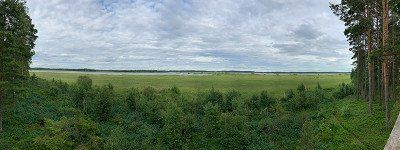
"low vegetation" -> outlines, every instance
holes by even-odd
[[[345,83],[350,83],[350,75],[345,73],[341,74],[319,74],[302,75],[286,74],[268,75],[246,74],[222,74],[200,75],[150,75],[134,75],[124,74],[120,75],[116,74],[104,74],[100,73],[96,74],[88,74],[88,72],[82,72],[74,73],[51,71],[31,71],[31,73],[41,78],[49,80],[61,80],[67,83],[71,84],[75,83],[79,76],[89,76],[93,81],[93,85],[100,86],[110,83],[114,85],[116,92],[125,92],[133,87],[142,89],[150,86],[156,89],[160,90],[169,88],[173,86],[179,87],[182,93],[195,93],[200,90],[207,90],[213,87],[223,92],[227,92],[233,89],[240,91],[243,94],[257,94],[264,90],[268,90],[268,93],[276,97],[281,97],[287,89],[296,89],[298,84],[303,84],[306,86],[313,87],[317,85],[318,83],[324,86],[324,88],[336,88],[338,84]]]
[[[382,149],[389,132],[385,127],[383,115],[376,114],[372,116],[366,115],[367,108],[366,103],[354,100],[347,96],[352,94],[351,85],[343,84],[334,89],[330,88],[325,89],[319,85],[315,87],[308,87],[300,83],[297,89],[288,90],[282,98],[271,95],[267,90],[248,96],[244,95],[239,90],[228,90],[224,93],[218,89],[200,90],[193,96],[189,96],[176,87],[161,89],[156,89],[152,87],[140,88],[133,88],[126,92],[115,92],[114,87],[110,84],[102,86],[93,86],[90,77],[79,77],[75,84],[69,84],[59,81],[47,81],[33,76],[29,81],[26,94],[21,100],[15,101],[7,98],[4,122],[4,132],[0,133],[0,147],[4,149],[18,148],[37,149],[125,149],[248,149],[338,149],[342,148],[367,149]],[[362,121],[366,118],[373,121]]]

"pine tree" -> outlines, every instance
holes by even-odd
[[[386,125],[388,129],[390,125],[390,110],[389,101],[390,103],[389,94],[389,80],[388,75],[389,77],[387,66],[388,61],[385,57],[382,64],[383,73],[384,91],[386,116]],[[388,5],[387,0],[382,0],[382,42],[383,50],[385,51],[387,47],[388,35]]]
[[[29,77],[29,64],[31,63],[31,59],[34,54],[33,49],[35,45],[34,43],[37,38],[36,34],[37,32],[27,12],[26,2],[22,0],[0,0],[0,132],[2,129],[2,105],[6,96],[10,95],[14,98],[16,93],[21,93],[23,86],[24,81]]]

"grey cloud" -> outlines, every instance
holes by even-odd
[[[310,24],[308,23],[306,24],[302,24],[297,27],[296,28],[291,34],[292,37],[296,39],[314,40],[315,40],[319,37],[323,36],[323,33],[319,31],[314,27]]]
[[[320,66],[314,66],[316,61],[325,63],[321,63],[323,71],[348,71],[351,67],[345,38],[342,34],[343,24],[329,11],[328,2],[312,0],[180,0],[79,0],[73,1],[67,0],[27,0],[32,20],[40,32],[32,67],[96,68],[101,69],[184,69],[227,70],[290,71],[318,71]],[[336,60],[349,60],[339,62]]]

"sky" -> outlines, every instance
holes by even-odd
[[[343,32],[345,28],[343,24],[331,11],[329,7],[329,2],[336,3],[340,0],[172,0],[27,0],[28,11],[38,31],[38,38],[31,67],[66,68],[114,69],[129,70],[236,70],[271,71],[351,71],[351,52]]]

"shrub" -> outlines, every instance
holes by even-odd
[[[318,102],[321,103],[330,102],[332,99],[332,97],[330,93],[329,93],[318,84],[314,91],[314,92],[316,98],[318,101],[316,101],[316,102],[320,101]]]
[[[223,95],[220,91],[216,90],[213,88],[209,90],[206,97],[206,101],[209,102],[213,103],[214,104],[218,104],[219,106],[223,106]]]
[[[316,108],[320,103],[324,101],[325,96],[325,91],[324,91],[320,88],[318,88],[314,91],[307,90],[303,84],[300,84],[297,89],[297,92],[293,92],[292,90],[289,90],[282,99],[282,102],[288,110],[294,111],[298,111],[303,110]]]
[[[128,136],[127,137],[127,132],[121,127],[117,126],[113,128],[112,127],[110,135],[106,140],[105,138],[104,149],[135,149],[132,145],[136,146],[137,142],[136,144],[135,141],[130,140]]]
[[[306,89],[305,85],[303,83],[299,85],[298,84],[297,90],[299,93],[304,92]]]
[[[229,91],[224,95],[226,95],[225,98],[226,96],[225,102],[223,106],[224,108],[222,109],[226,112],[232,112],[233,110],[233,100],[234,100],[240,97],[242,95],[238,92],[240,91],[235,90],[231,90]]]
[[[33,144],[35,148],[42,149],[101,149],[101,138],[97,136],[98,129],[95,123],[89,120],[82,118],[61,118],[61,121],[55,121],[48,119],[45,120],[45,135],[37,137],[33,140]]]
[[[96,116],[98,121],[103,122],[107,122],[111,117],[111,109],[112,103],[114,99],[114,93],[113,86],[110,84],[101,88],[97,98],[96,111]]]
[[[151,101],[155,100],[156,98],[156,89],[155,89],[152,87],[147,87],[143,89],[142,93],[145,99]]]
[[[175,102],[168,102],[164,110],[161,111],[161,116],[163,120],[164,124],[159,139],[166,145],[167,145],[169,149],[182,149],[183,145],[189,141],[191,140],[193,132],[195,131],[194,126],[194,116],[190,114],[185,114],[185,113],[182,108],[178,106]]]
[[[261,92],[260,97],[260,104],[262,108],[267,108],[269,110],[273,108],[276,102],[274,98],[268,94],[268,92],[264,90],[264,91]]]
[[[88,104],[87,104],[90,98],[90,93],[92,89],[92,80],[87,76],[79,76],[76,82],[77,88],[76,86],[75,92],[74,103],[75,101],[75,106],[84,110],[85,113],[87,110]]]
[[[333,94],[335,98],[340,99],[342,99],[350,95],[354,94],[354,90],[352,85],[343,83],[341,85],[340,83],[338,90]]]
[[[207,137],[211,140],[212,139],[218,139],[220,136],[217,131],[219,130],[218,122],[220,113],[220,108],[217,103],[216,105],[215,105],[210,102],[208,102],[204,107],[204,114],[205,114],[203,118],[204,133],[206,137]]]
[[[169,90],[173,95],[174,96],[176,97],[180,95],[181,93],[180,89],[175,86],[174,86],[170,88],[169,89]]]
[[[136,110],[137,108],[137,104],[139,101],[141,97],[141,95],[138,89],[134,88],[130,90],[126,98],[126,102],[128,103],[128,107],[132,110]]]
[[[86,91],[89,91],[87,90],[91,89],[92,85],[92,81],[91,78],[90,78],[87,76],[79,76],[76,83],[78,86],[80,88]]]
[[[249,127],[246,123],[246,120],[244,116],[239,116],[228,113],[222,113],[219,118],[218,125],[220,129],[218,133],[219,133],[219,137],[218,140],[221,145],[224,149],[246,149],[250,143],[250,131]]]
[[[352,116],[352,112],[349,106],[347,105],[343,106],[340,110],[340,115],[345,118],[350,118]]]

